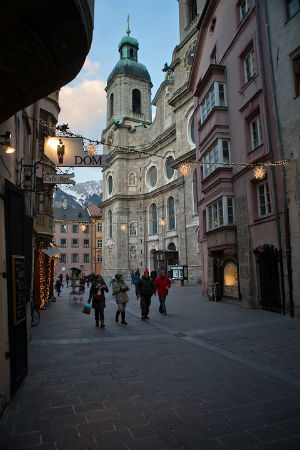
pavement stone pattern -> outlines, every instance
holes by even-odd
[[[241,308],[236,305],[210,301],[200,295],[200,287],[187,287],[172,286],[167,302],[167,317],[158,313],[158,298],[153,296],[149,320],[141,321],[139,306],[132,288],[126,315],[128,326],[115,323],[116,303],[110,292],[107,296],[105,315],[106,329],[96,328],[92,310],[90,316],[81,313],[84,304],[69,302],[68,288],[64,287],[62,294],[46,311],[42,311],[39,327],[31,329],[32,337],[29,347],[29,373],[16,396],[6,408],[0,420],[0,449],[81,450],[253,450],[299,450],[299,319],[293,319],[266,311]]]

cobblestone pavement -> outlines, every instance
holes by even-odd
[[[251,450],[288,450],[299,449],[299,404],[297,396],[299,389],[299,320],[281,316],[270,312],[244,309],[236,305],[211,302],[201,296],[199,287],[172,287],[167,302],[167,317],[159,314],[157,297],[153,297],[149,321],[141,321],[139,307],[131,289],[126,318],[128,326],[114,323],[116,307],[113,297],[108,293],[105,314],[106,329],[96,328],[92,313],[88,316],[81,313],[82,304],[70,304],[66,287],[59,298],[45,311],[41,311],[41,322],[37,329],[32,329],[32,338],[29,348],[29,374],[16,396],[6,409],[0,421],[0,449],[82,450],[87,449],[118,450]]]

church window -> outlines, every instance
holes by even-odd
[[[195,131],[194,116],[192,116],[190,122],[190,137],[192,142],[195,143]]]
[[[171,195],[168,200],[168,229],[170,230],[174,230],[175,228],[175,204],[174,199]]]
[[[135,113],[141,113],[141,93],[138,89],[134,89],[132,92],[132,111]]]
[[[114,96],[113,92],[110,96],[110,115],[111,117],[114,113]]]
[[[113,211],[109,210],[108,215],[108,238],[112,238],[112,212]]]
[[[155,203],[153,203],[150,208],[149,221],[149,234],[157,234],[158,227],[157,220],[157,207]]]
[[[156,184],[157,182],[157,170],[156,166],[153,166],[149,169],[150,183],[153,188]]]
[[[197,0],[190,0],[189,3],[189,12],[189,23],[190,23],[194,20],[197,15]]]
[[[134,56],[134,52],[132,48],[130,50],[130,57],[133,58]]]
[[[108,178],[107,184],[108,188],[108,194],[110,195],[112,194],[113,186],[113,179],[111,175]]]
[[[165,166],[167,178],[170,179],[173,177],[174,173],[174,168],[171,167],[171,165],[174,160],[173,156],[169,156],[166,160],[166,162]]]

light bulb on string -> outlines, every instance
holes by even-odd
[[[81,225],[81,230],[84,231],[86,230],[86,225],[82,224],[84,225]]]
[[[253,175],[255,179],[262,179],[264,178],[266,174],[266,170],[265,167],[261,166],[255,166],[253,170]]]
[[[180,165],[179,170],[182,176],[183,175],[184,177],[190,174],[191,170],[191,164],[185,163],[184,163]]]

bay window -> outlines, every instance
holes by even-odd
[[[207,231],[210,231],[219,228],[223,226],[228,226],[233,225],[235,220],[234,213],[234,199],[231,197],[223,196],[211,204],[206,207],[206,225]]]
[[[225,84],[218,82],[214,82],[206,96],[200,106],[201,123],[203,123],[212,110],[216,106],[227,106],[226,96],[225,89]]]
[[[230,145],[228,140],[218,139],[215,143],[210,149],[203,157],[201,161],[203,165],[203,180],[208,176],[215,170],[222,165],[222,163],[226,164],[230,164]]]

